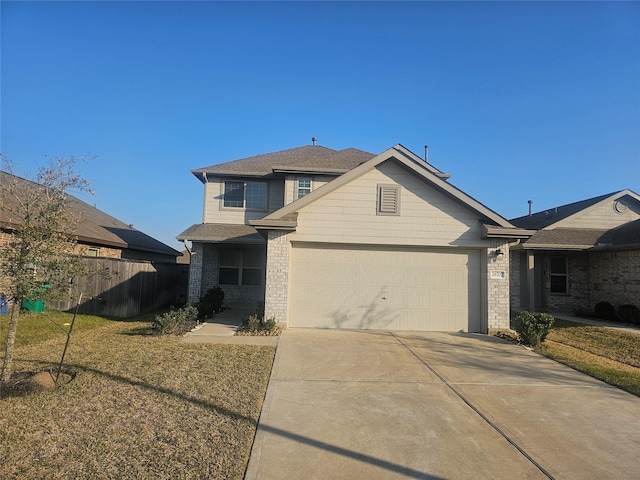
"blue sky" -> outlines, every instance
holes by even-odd
[[[17,174],[32,175],[48,156],[98,156],[80,169],[95,190],[95,196],[81,198],[177,249],[182,247],[173,237],[202,218],[202,186],[189,170],[235,159],[310,144],[313,135],[321,145],[336,149],[354,147],[377,154],[399,142],[421,156],[427,143],[431,164],[452,175],[450,182],[508,219],[526,214],[530,198],[536,211],[627,188],[640,193],[640,2],[325,2],[234,2],[1,2],[1,151],[15,162]]]

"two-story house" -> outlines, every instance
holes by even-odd
[[[367,328],[485,332],[509,326],[509,242],[529,235],[449,183],[449,176],[399,144],[378,155],[351,148],[337,151],[315,144],[214,165],[191,171],[204,184],[204,221],[185,230],[176,238],[192,244],[189,290],[189,301],[196,302],[213,286],[222,286],[228,302],[264,303],[265,315],[286,323],[288,327]]]

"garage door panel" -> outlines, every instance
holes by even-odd
[[[291,326],[330,328],[372,328],[410,330],[480,331],[480,252],[472,250],[466,251],[441,249],[400,251],[382,248],[330,247],[298,244],[294,246],[292,255],[291,290],[289,317]]]

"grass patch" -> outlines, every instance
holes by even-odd
[[[100,478],[163,479],[242,478],[246,467],[275,351],[273,346],[180,344],[181,336],[152,336],[149,326],[151,315],[132,322],[97,321],[95,328],[75,329],[65,363],[78,372],[75,380],[54,390],[25,397],[10,397],[0,400],[0,441],[3,446],[0,456],[0,478]],[[59,336],[33,343],[37,335],[26,335],[15,355],[15,369],[21,371],[41,370],[57,365],[66,337],[61,331]]]
[[[585,325],[556,319],[554,326],[548,337],[549,340],[567,345],[625,364],[640,368],[640,335],[596,326]]]
[[[49,339],[63,336],[66,338],[66,331],[68,331],[73,314],[62,312],[48,310],[42,313],[21,312],[18,322],[18,327],[16,335],[16,347],[42,342]],[[109,319],[102,317],[91,315],[82,315],[78,314],[74,326],[74,333],[93,329],[105,325],[109,323]],[[0,350],[4,353],[9,315],[0,317]],[[64,330],[54,324],[53,322],[62,327]]]
[[[535,350],[541,354],[612,385],[618,387],[636,395],[640,397],[640,335],[596,326],[586,325],[557,319],[545,342]]]

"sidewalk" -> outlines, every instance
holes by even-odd
[[[550,312],[551,315],[558,319],[568,321],[590,325],[603,327],[612,329],[636,334],[640,334],[640,327],[632,325],[605,321],[596,319],[579,317],[567,314]]]
[[[238,304],[230,306],[224,311],[187,334],[181,342],[186,343],[230,344],[261,345],[277,345],[279,336],[235,336],[235,332],[242,323],[245,318],[255,312],[255,308],[245,305]]]

